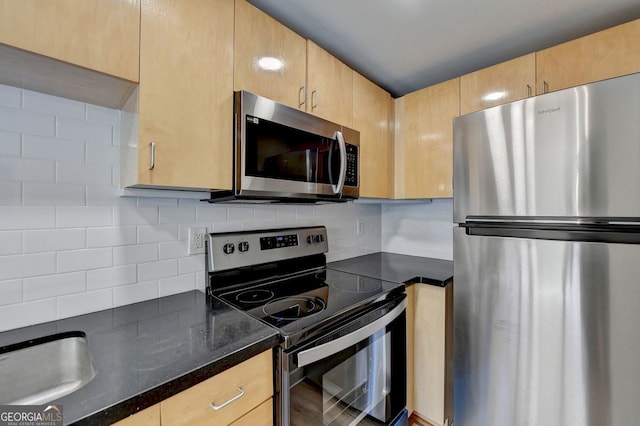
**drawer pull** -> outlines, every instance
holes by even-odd
[[[243,389],[239,387],[238,390],[239,394],[237,395],[225,402],[220,405],[217,405],[212,402],[213,403],[210,403],[212,409],[217,411],[232,403],[242,397],[245,393]]]

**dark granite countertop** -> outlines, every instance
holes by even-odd
[[[453,282],[453,261],[390,253],[380,252],[329,263],[327,268],[387,281],[406,283],[404,284],[419,283],[428,284],[443,287]]]
[[[63,406],[64,423],[100,425],[112,423],[159,402],[278,344],[279,336],[276,330],[220,302],[210,306],[202,292],[193,291],[66,319],[0,333],[0,347],[46,335],[78,330],[85,333],[96,372],[95,378],[81,389],[51,403]]]

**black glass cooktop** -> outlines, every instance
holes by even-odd
[[[293,277],[226,291],[213,289],[213,294],[228,303],[252,316],[278,328],[285,337],[317,327],[324,322],[331,321],[357,313],[359,308],[363,308],[395,290],[404,288],[403,284],[388,282],[333,270],[322,269],[322,270]]]

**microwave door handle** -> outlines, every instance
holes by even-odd
[[[366,325],[351,333],[315,347],[301,351],[297,355],[297,366],[302,367],[313,363],[335,354],[368,338],[383,329],[392,322],[405,311],[407,304],[406,298],[384,316]]]
[[[337,139],[339,145],[340,155],[340,172],[339,179],[337,185],[332,185],[332,187],[334,194],[341,194],[344,187],[346,176],[346,160],[347,162],[346,153],[346,144],[344,140],[342,132],[336,131],[334,135],[334,139]]]

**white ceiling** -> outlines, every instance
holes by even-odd
[[[396,97],[448,79],[640,17],[640,0],[248,0],[304,37],[313,40],[354,69],[386,89]]]

